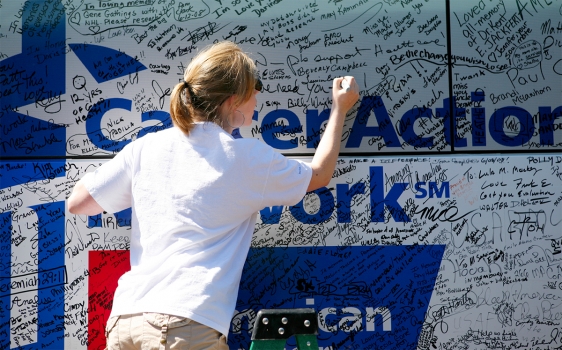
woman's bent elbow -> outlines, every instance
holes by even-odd
[[[79,181],[75,186],[71,195],[67,201],[67,205],[68,209],[71,214],[77,214],[96,215],[103,212],[103,208],[98,204],[90,194],[83,184]]]
[[[80,207],[76,199],[72,196],[71,195],[67,201],[67,203],[68,211],[72,214],[81,214],[80,211]]]
[[[314,176],[317,174],[314,174],[312,178],[308,187],[307,192],[313,191],[322,187],[327,187],[330,182],[331,177]]]

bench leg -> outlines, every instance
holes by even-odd
[[[286,342],[285,338],[278,340],[253,340],[251,344],[250,350],[284,350]]]
[[[297,344],[297,348],[300,350],[318,350],[319,348],[317,340],[317,336],[313,334],[311,335],[297,335],[299,334],[295,335]]]
[[[286,341],[284,340],[254,340],[251,344],[250,350],[285,350]],[[295,335],[298,350],[317,350],[319,349],[316,335]]]

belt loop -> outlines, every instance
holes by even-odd
[[[167,343],[167,338],[168,326],[170,317],[169,315],[165,315],[164,323],[163,324],[161,330],[161,336],[160,343],[163,345]]]

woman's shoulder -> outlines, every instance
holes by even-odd
[[[138,138],[133,142],[139,146],[141,146],[145,144],[149,144],[154,142],[158,142],[162,140],[171,140],[176,138],[179,131],[180,130],[174,127],[170,127],[170,128],[148,133]]]
[[[232,144],[237,144],[238,148],[245,149],[253,153],[273,153],[275,152],[274,148],[269,145],[262,140],[257,138],[238,138],[231,141]]]
[[[167,144],[172,144],[174,140],[178,138],[177,133],[180,131],[176,128],[173,127],[166,129],[155,132],[151,132],[143,135],[127,145],[123,150],[128,150],[133,154],[137,154],[141,152],[145,152],[147,148],[148,149],[156,150],[158,149],[165,148]]]

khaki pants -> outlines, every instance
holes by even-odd
[[[184,350],[228,350],[229,348],[226,342],[226,337],[213,329],[187,318],[155,313],[140,313],[138,314],[117,316],[109,318],[106,329],[107,350],[171,350],[175,349]]]

